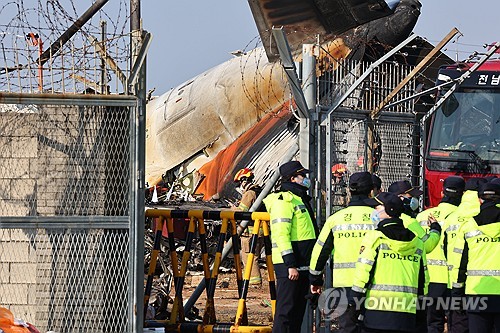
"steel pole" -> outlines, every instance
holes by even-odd
[[[90,6],[85,13],[76,20],[57,40],[55,40],[47,50],[45,50],[36,62],[42,65],[57,53],[62,46],[69,40],[71,39],[73,35],[83,27],[93,16],[96,13],[109,1],[107,0],[98,0]]]
[[[145,167],[145,124],[146,102],[146,63],[144,62],[141,67],[138,81],[132,88],[132,93],[137,99],[137,106],[134,114],[131,114],[131,119],[134,119],[135,129],[135,139],[133,143],[134,160],[131,164],[132,183],[131,187],[133,190],[131,199],[132,205],[131,211],[130,260],[129,258],[131,276],[129,280],[132,291],[131,294],[132,301],[129,305],[130,330],[133,332],[143,332],[145,315],[143,312],[143,307],[137,305],[141,304],[144,298],[144,284],[143,280],[144,268],[144,228],[145,214],[144,189]],[[131,49],[130,51],[131,65],[135,63],[142,43],[142,37],[140,0],[130,0],[130,15]],[[127,84],[127,93],[129,88]]]

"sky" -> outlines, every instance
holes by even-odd
[[[156,88],[154,95],[159,95],[209,69],[232,58],[231,51],[253,49],[257,44],[258,32],[247,1],[243,0],[201,0],[163,1],[143,0],[141,10],[144,29],[153,34],[153,40],[148,53],[147,85],[148,89]],[[456,42],[447,44],[446,53],[453,58],[464,59],[475,50],[480,52],[484,51],[482,45],[500,40],[500,31],[496,28],[500,6],[500,0],[478,0],[471,2],[452,0],[419,0],[422,4],[422,11],[414,31],[435,45],[454,27],[458,28],[463,35]],[[472,5],[479,2],[482,6],[477,8]]]

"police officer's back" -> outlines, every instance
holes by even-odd
[[[349,297],[350,289],[353,283],[355,266],[362,238],[368,230],[373,230],[374,226],[370,219],[371,208],[365,202],[374,187],[371,174],[367,172],[358,172],[351,175],[348,188],[351,194],[351,199],[347,207],[335,213],[327,219],[314,246],[310,264],[310,272],[311,292],[320,294],[323,283],[322,272],[329,257],[333,254],[333,282],[333,288],[346,288]],[[356,332],[357,319],[354,312],[348,311],[339,317],[339,325],[342,332]]]
[[[400,215],[403,210],[403,205],[398,196],[387,192],[382,192],[376,197],[371,199],[367,202],[376,207],[372,215],[372,221],[376,226],[376,230],[366,234],[360,247],[352,290],[355,299],[362,300],[366,295],[367,299],[364,303],[366,310],[356,309],[364,314],[362,332],[369,332],[414,331],[416,327],[416,304],[417,296],[425,294],[428,281],[424,245],[421,239],[403,225]],[[356,301],[354,305],[360,305]]]
[[[487,182],[486,179],[479,177],[474,177],[466,180],[463,196],[461,197],[461,201],[456,210],[455,210],[446,217],[443,229],[445,233],[446,245],[444,248],[445,254],[449,257],[453,251],[457,234],[460,227],[472,217],[477,215],[480,211],[480,204],[478,194],[479,189],[481,185]],[[453,265],[453,263],[449,263],[449,265]]]
[[[494,326],[497,333],[500,331],[500,213],[500,183],[492,182],[481,184],[478,192],[481,203],[479,214],[465,222],[459,230],[452,255],[457,256],[456,264],[452,269],[451,277],[453,284],[452,296],[459,296],[466,295],[468,299],[467,308],[469,327],[470,332],[491,332]]]
[[[465,190],[460,203],[456,210],[449,214],[445,221],[443,229],[444,233],[444,252],[447,259],[449,277],[448,280],[448,292],[451,293],[453,279],[452,275],[453,267],[460,265],[460,257],[454,252],[455,244],[459,230],[470,218],[477,215],[480,211],[480,204],[478,194],[480,185],[487,182],[483,177],[474,177],[466,180],[465,186]],[[449,310],[447,316],[447,324],[448,332],[453,333],[459,333],[468,332],[468,314],[460,307],[456,307]]]
[[[427,307],[427,323],[429,332],[443,332],[445,324],[445,310],[441,307],[437,307],[439,297],[446,297],[448,282],[448,268],[444,249],[445,247],[445,237],[443,232],[437,247],[432,252],[427,255],[427,262],[430,280],[428,296],[434,298],[434,302]],[[434,217],[443,229],[446,217],[456,210],[459,204],[465,188],[465,181],[462,177],[456,176],[450,176],[445,179],[443,183],[443,196],[438,206],[427,209],[416,216],[417,220],[425,230],[429,230],[428,221],[429,217]]]

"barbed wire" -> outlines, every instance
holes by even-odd
[[[25,91],[85,93],[90,88],[95,92],[99,89],[103,92],[122,92],[125,88],[113,69],[109,65],[103,65],[103,61],[112,59],[121,72],[128,72],[130,57],[130,34],[128,30],[130,19],[128,0],[111,1],[107,3],[79,28],[69,41],[56,46],[53,53],[51,45],[79,19],[95,2],[90,0],[11,0],[0,6],[0,65],[0,91],[21,92]],[[49,50],[49,59],[40,60],[42,52]]]

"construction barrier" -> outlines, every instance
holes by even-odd
[[[246,303],[251,272],[257,245],[257,240],[260,227],[263,231],[272,313],[274,318],[276,299],[276,288],[271,253],[269,214],[264,212],[214,211],[191,210],[146,209],[145,217],[156,218],[156,230],[153,250],[145,288],[144,313],[147,313],[157,259],[160,249],[160,242],[165,221],[169,235],[168,240],[174,280],[175,296],[172,307],[170,318],[164,321],[155,321],[154,324],[162,324],[168,332],[271,332],[272,328],[268,326],[248,326],[248,317]],[[239,244],[238,221],[253,221],[252,235],[250,241],[250,250],[243,275],[241,264],[239,246],[233,246],[233,252],[238,290],[239,301],[234,324],[217,324],[214,300],[218,274],[227,232],[230,226],[232,244]],[[202,254],[202,260],[206,290],[206,303],[202,322],[185,322],[182,293],[193,241],[196,231],[198,231]],[[214,262],[211,268],[209,264],[205,225],[205,219],[222,221]],[[190,219],[181,261],[180,268],[175,245],[174,230],[174,222],[176,218]],[[145,321],[145,326],[152,325]]]

